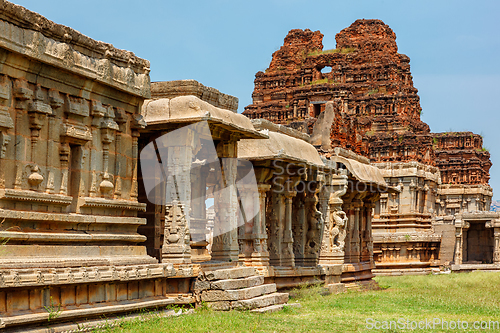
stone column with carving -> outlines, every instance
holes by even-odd
[[[366,245],[366,249],[367,253],[365,255],[363,259],[364,260],[372,262],[373,260],[373,244],[372,221],[372,212],[375,207],[376,203],[380,197],[380,195],[374,195],[365,202],[366,216],[366,227],[363,235]]]
[[[208,231],[207,227],[206,210],[205,202],[206,198],[206,176],[208,172],[209,165],[200,165],[204,162],[193,162],[193,167],[191,170],[191,182],[192,186],[191,191],[191,215],[190,219],[191,241],[191,248],[192,260],[195,262],[209,261],[211,258],[207,248],[208,243],[207,238]]]
[[[246,228],[241,240],[247,243],[248,251],[244,255],[244,261],[246,265],[258,268],[265,269],[265,267],[269,266],[269,254],[267,246],[267,240],[268,238],[266,230],[266,199],[267,193],[270,189],[272,185],[264,184],[258,184],[258,193],[255,194],[254,201],[257,205],[258,212],[251,223],[250,228]]]
[[[5,188],[5,176],[6,166],[4,161],[3,161],[6,157],[6,152],[8,144],[11,142],[11,137],[7,134],[9,130],[14,128],[14,123],[10,115],[8,106],[10,102],[11,94],[11,83],[8,77],[5,75],[0,77],[0,188]]]
[[[165,220],[164,242],[162,248],[162,261],[174,263],[191,263],[191,250],[190,217],[191,193],[191,169],[193,153],[193,134],[192,130],[179,131],[175,144],[170,142],[167,143],[167,162],[166,166],[167,172]]]
[[[231,139],[229,140],[220,142],[217,146],[217,155],[222,158],[222,178],[219,180],[214,192],[215,217],[214,226],[214,234],[212,250],[212,260],[216,261],[237,262],[239,258],[238,231],[238,200],[235,188],[237,173],[237,139]]]
[[[347,219],[345,226],[346,234],[344,249],[344,254],[345,262],[351,262],[352,252],[352,241],[351,241],[353,236],[352,233],[354,221],[354,211],[353,206],[351,202],[347,202],[349,203],[344,203],[343,202],[342,207],[345,212]]]
[[[322,183],[314,180],[305,186],[306,190],[305,206],[306,216],[306,228],[304,265],[314,267],[318,264],[322,241],[321,237],[325,223],[323,214],[317,208],[319,200],[318,198],[318,194],[322,187]]]
[[[500,265],[500,227],[494,227],[494,239],[493,258],[493,263],[497,265]]]
[[[331,183],[324,186],[329,188],[328,211],[329,214],[328,219],[325,219],[322,244],[323,243],[320,254],[318,263],[321,265],[336,264],[342,264],[344,261],[347,224],[348,220],[346,214],[342,209],[343,200],[341,199],[344,194],[345,196],[347,189],[347,175],[332,175]]]
[[[24,170],[28,162],[27,152],[29,151],[30,143],[27,139],[32,136],[28,133],[32,131],[24,125],[24,117],[25,113],[28,108],[28,105],[33,96],[33,91],[30,89],[27,81],[21,78],[14,81],[13,89],[14,105],[16,110],[15,127],[15,161],[16,167],[15,174],[14,189],[19,190],[23,189],[23,176]]]
[[[360,260],[361,249],[360,228],[361,213],[362,205],[362,201],[356,199],[353,203],[354,207],[353,208],[354,213],[353,215],[354,219],[352,224],[353,228],[352,227],[351,246],[351,262],[359,262]]]
[[[259,198],[259,213],[257,217],[256,216],[257,221],[254,225],[254,233],[256,237],[254,241],[254,246],[255,252],[252,256],[252,260],[255,266],[269,266],[269,257],[268,246],[267,242],[268,236],[266,230],[266,201],[267,193],[270,189],[272,185],[264,184],[258,184]]]
[[[240,259],[246,266],[253,266],[264,273],[269,265],[269,253],[267,245],[267,241],[268,237],[266,229],[266,200],[267,194],[271,188],[271,185],[266,183],[271,179],[274,169],[266,167],[254,167],[254,170],[257,183],[257,193],[251,185],[248,193],[252,193],[251,201],[254,207],[248,211],[257,215],[238,229],[241,231],[238,236],[241,248],[240,253]]]
[[[284,266],[295,267],[295,261],[293,249],[293,242],[292,219],[292,206],[293,198],[297,193],[294,191],[287,191],[284,193],[285,203],[285,214],[283,236],[282,252],[281,263]]]
[[[280,190],[280,184],[277,176],[273,181],[273,185],[271,191],[269,206],[270,210],[266,210],[267,215],[266,218],[266,222],[269,226],[268,231],[268,238],[269,260],[270,264],[274,266],[281,266],[282,247],[283,233],[283,229],[285,210],[284,198]]]
[[[113,181],[113,177],[109,172],[109,151],[111,143],[115,141],[116,133],[119,129],[118,124],[113,120],[114,116],[114,109],[110,106],[107,111],[105,118],[101,121],[100,126],[100,131],[102,146],[102,180],[99,185],[99,189],[102,196],[108,198],[112,198],[115,186],[112,181]]]
[[[461,265],[463,260],[463,244],[464,240],[463,235],[463,230],[467,223],[467,222],[463,221],[460,217],[455,217],[455,222],[454,220],[455,228],[455,243],[454,264],[457,265]]]

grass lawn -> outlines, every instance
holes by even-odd
[[[500,273],[474,272],[457,274],[417,276],[387,277],[376,277],[377,282],[384,290],[363,292],[351,291],[343,294],[322,296],[318,287],[297,289],[293,291],[294,296],[289,302],[300,302],[302,307],[298,309],[286,309],[278,313],[262,314],[235,311],[227,312],[218,312],[207,310],[197,310],[195,314],[168,318],[157,318],[143,322],[135,321],[124,323],[119,327],[99,332],[145,332],[149,333],[164,332],[359,332],[374,331],[393,332],[408,331],[415,332],[432,331],[436,332],[449,331],[473,331],[473,322],[478,321],[495,321],[500,322]],[[446,324],[436,324],[435,328],[411,329],[421,321],[427,320],[431,326],[435,318],[447,321],[450,330],[446,330]],[[459,321],[468,321],[468,329],[450,329]],[[395,321],[391,329],[375,329],[374,324],[382,328],[385,320],[389,326],[391,321]],[[400,324],[399,329],[394,324]]]

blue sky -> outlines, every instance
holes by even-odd
[[[325,35],[323,42],[325,49],[335,48],[335,34],[359,18],[376,18],[382,20],[396,32],[399,52],[409,56],[414,83],[419,92],[423,113],[422,119],[429,124],[433,132],[469,130],[483,135],[486,146],[492,155],[491,185],[495,191],[494,198],[500,201],[500,139],[500,103],[496,101],[500,94],[500,1],[359,1],[299,1],[293,0],[241,1],[237,0],[191,1],[174,1],[148,0],[138,1],[88,0],[84,1],[62,0],[14,0],[13,2],[39,13],[51,20],[71,27],[95,39],[110,43],[119,48],[129,50],[151,62],[151,81],[193,79],[239,98],[241,112],[251,101],[255,73],[268,67],[273,52],[280,48],[288,31],[295,28],[319,30]]]

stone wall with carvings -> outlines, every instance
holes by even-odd
[[[398,190],[392,193],[384,193],[375,206],[373,222],[374,246],[374,254],[376,266],[375,274],[416,274],[430,272],[431,268],[439,265],[439,254],[441,239],[441,235],[435,232],[433,225],[435,214],[435,206],[438,194],[438,189],[441,182],[439,168],[416,162],[407,162],[405,163],[375,163],[384,176],[385,180]]]
[[[115,49],[111,44],[95,41],[70,28],[56,24],[24,8],[2,0],[0,4],[0,266],[0,327],[46,323],[49,315],[45,307],[61,305],[62,317],[70,318],[159,306],[178,302],[164,295],[173,291],[166,278],[177,277],[177,291],[189,293],[189,283],[182,287],[181,282],[197,274],[192,267],[174,268],[172,264],[159,264],[156,259],[148,256],[142,243],[147,238],[136,231],[146,221],[136,215],[147,206],[138,202],[137,176],[138,130],[146,125],[139,113],[144,99],[150,97],[149,62],[128,51]]]
[[[490,154],[487,149],[483,147],[483,139],[480,135],[469,132],[448,132],[444,133],[433,133],[433,146],[436,158],[436,166],[439,167],[443,184],[457,184],[474,185],[478,184],[487,185],[489,181],[489,170],[492,164],[490,160]]]
[[[335,155],[334,150],[340,147],[364,156],[381,168],[387,182],[400,190],[392,193],[383,193],[374,210],[375,258],[378,266],[377,271],[399,267],[405,269],[418,266],[426,270],[439,263],[439,246],[443,228],[447,228],[454,214],[487,210],[491,201],[492,191],[488,184],[491,164],[489,153],[483,148],[481,136],[469,132],[447,133],[431,133],[428,125],[420,119],[421,111],[417,90],[413,85],[408,56],[398,53],[395,33],[381,20],[358,20],[336,35],[336,49],[324,51],[322,41],[323,35],[318,31],[294,29],[289,32],[282,47],[274,53],[269,69],[256,73],[253,103],[245,108],[244,114],[252,118],[263,118],[310,134],[312,143],[324,157],[330,158]],[[432,225],[439,225],[440,231],[435,231]]]

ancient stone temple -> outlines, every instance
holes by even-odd
[[[468,212],[487,211],[492,197],[492,191],[488,184],[490,165],[489,154],[482,146],[481,136],[469,132],[432,134],[428,125],[420,120],[421,109],[417,89],[413,86],[408,57],[397,52],[396,34],[380,20],[358,20],[336,35],[336,49],[323,50],[322,33],[308,30],[291,30],[285,38],[283,46],[274,53],[268,70],[256,73],[253,103],[245,108],[244,114],[253,119],[264,118],[311,135],[311,142],[324,157],[332,157],[337,146],[365,157],[379,169],[388,185],[397,191],[382,192],[373,209],[374,258],[377,266],[375,274],[427,273],[434,267],[459,260],[456,256],[455,228],[462,236],[461,218],[457,214]],[[493,234],[481,230],[483,238],[493,239]],[[497,249],[491,244],[490,258]],[[477,221],[489,220],[486,212],[484,218]]]
[[[346,148],[371,158],[372,161],[400,161],[415,160],[432,164],[432,140],[428,126],[420,120],[420,106],[417,91],[413,86],[408,57],[398,53],[394,32],[380,20],[359,20],[336,35],[337,49],[323,50],[322,40],[323,36],[319,31],[313,32],[309,30],[291,30],[286,38],[282,47],[274,53],[270,66],[265,73],[259,71],[256,75],[253,103],[245,108],[244,114],[252,118],[263,118],[299,129],[314,136],[314,129],[323,122],[332,123],[330,134],[332,145]],[[327,101],[335,102],[333,115],[324,114]]]
[[[183,270],[176,270],[170,262],[161,263],[147,253],[143,243],[147,238],[136,231],[147,222],[136,214],[146,211],[146,204],[138,202],[137,160],[139,131],[147,125],[140,114],[143,100],[150,97],[149,62],[130,53],[91,39],[70,28],[56,24],[35,13],[6,1],[0,1],[0,145],[0,328],[46,324],[51,315],[47,309],[58,311],[58,320],[70,320],[163,306],[174,303],[189,303],[195,299],[175,293],[175,298],[168,297],[167,280],[171,277],[177,279],[193,275]]]
[[[469,132],[436,133],[433,140],[436,156],[436,163],[440,170],[443,184],[438,188],[435,210],[436,210],[435,229],[450,235],[447,239],[443,240],[441,254],[441,264],[451,264],[452,270],[491,269],[498,269],[500,258],[498,254],[500,250],[498,222],[500,214],[488,211],[490,206],[493,193],[491,188],[488,184],[491,164],[489,152],[483,147],[482,136]]]
[[[379,20],[359,20],[337,35],[337,50],[322,51],[322,33],[292,29],[266,72],[257,73],[253,102],[242,115],[237,113],[238,99],[191,80],[149,83],[149,61],[50,21],[19,6],[0,0],[0,328],[26,331],[48,323],[55,332],[82,328],[73,322],[97,322],[100,316],[114,317],[142,309],[204,303],[216,310],[276,311],[287,306],[289,294],[283,289],[306,284],[322,284],[331,292],[375,285],[374,274],[427,273],[438,266],[449,265],[455,270],[498,269],[500,262],[500,213],[485,212],[493,195],[488,183],[491,163],[479,136],[469,132],[432,134],[420,117],[419,98],[410,78],[409,58],[398,53],[393,31]]]

